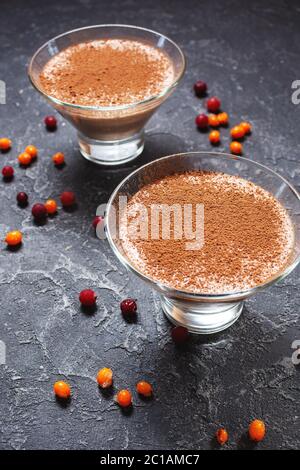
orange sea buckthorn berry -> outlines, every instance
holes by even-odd
[[[243,147],[241,143],[237,141],[232,141],[230,144],[230,150],[232,154],[238,155],[242,155],[243,151]]]
[[[45,204],[44,204],[48,214],[55,214],[57,211],[57,204],[55,200],[51,199],[47,200]]]
[[[97,380],[98,384],[101,388],[108,388],[112,386],[113,380],[113,373],[111,369],[109,368],[103,368],[98,372],[97,376]]]
[[[251,127],[250,123],[246,122],[242,122],[238,125],[240,126],[244,129],[244,133],[247,134],[251,133],[252,128]]]
[[[217,430],[216,435],[217,442],[221,445],[224,445],[228,440],[228,433],[226,429],[222,428],[221,428]]]
[[[234,139],[240,139],[244,137],[245,133],[245,132],[242,126],[238,125],[236,126],[234,126],[230,131],[231,137]]]
[[[69,384],[63,381],[59,381],[55,382],[53,389],[56,396],[63,399],[68,399],[71,395],[71,390]]]
[[[145,397],[151,397],[153,393],[153,389],[151,384],[145,381],[141,381],[137,383],[136,387],[136,391],[141,395]]]
[[[264,439],[266,431],[265,425],[263,421],[256,419],[250,423],[248,430],[249,436],[252,441],[257,442],[261,441]]]
[[[212,144],[218,144],[220,141],[220,132],[216,130],[212,131],[211,131],[209,135],[209,139]]]
[[[227,113],[226,112],[222,112],[222,113],[217,114],[217,118],[219,123],[219,125],[227,125],[229,121],[229,118]]]
[[[9,138],[5,138],[4,136],[4,138],[0,138],[0,150],[5,151],[9,150],[11,148],[12,144],[11,140]]]
[[[22,241],[22,233],[19,231],[12,231],[8,233],[7,234],[5,240],[6,244],[10,246],[15,246],[19,245]]]
[[[31,164],[32,158],[30,154],[26,152],[22,152],[18,157],[18,160],[21,166],[27,166]]]
[[[209,114],[208,116],[208,120],[209,126],[214,127],[219,127],[219,121],[217,115],[213,114]]]
[[[57,152],[57,153],[53,155],[52,159],[55,165],[58,166],[63,165],[65,161],[65,158],[63,153],[61,152]]]
[[[38,153],[38,152],[37,148],[33,145],[28,145],[25,150],[25,153],[27,153],[32,157],[30,158],[35,159],[37,157]]]
[[[130,391],[126,390],[121,390],[117,393],[116,400],[119,406],[124,407],[128,407],[132,405],[132,395]]]

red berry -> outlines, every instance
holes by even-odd
[[[28,195],[24,192],[19,192],[16,197],[17,201],[19,204],[24,206],[25,205],[28,203]]]
[[[73,192],[69,191],[65,191],[60,195],[60,199],[63,206],[67,207],[72,206],[75,202],[75,195]]]
[[[203,81],[199,80],[194,84],[194,88],[195,94],[199,97],[205,95],[205,94],[207,90],[207,84]]]
[[[221,105],[221,101],[216,97],[215,96],[210,98],[206,101],[207,110],[211,112],[216,112],[220,109]]]
[[[207,115],[203,114],[199,114],[196,118],[195,120],[196,126],[200,129],[207,129],[207,128],[209,124],[209,120]]]
[[[51,131],[55,130],[57,127],[57,121],[55,117],[53,116],[47,116],[46,118],[45,116],[44,122],[47,129]]]
[[[95,216],[92,223],[93,227],[96,229],[98,224],[103,221],[103,217],[99,216]]]
[[[33,217],[37,220],[41,220],[45,218],[47,215],[47,211],[45,205],[40,203],[36,203],[38,204],[33,205],[32,209],[32,213]]]
[[[177,344],[181,344],[185,342],[187,339],[189,334],[187,328],[181,326],[177,326],[172,329],[171,333],[173,341]]]
[[[82,291],[81,291],[79,295],[79,299],[82,305],[88,307],[94,306],[96,302],[97,297],[94,291],[90,289],[86,289]]]
[[[130,298],[123,300],[120,304],[121,311],[124,315],[128,315],[135,314],[137,310],[137,304],[135,300]]]
[[[2,174],[4,179],[9,179],[13,178],[14,173],[14,169],[10,166],[4,166],[2,169]]]

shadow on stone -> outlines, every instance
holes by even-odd
[[[21,243],[19,244],[14,246],[8,245],[7,245],[6,249],[8,252],[12,252],[13,253],[19,251],[22,247],[23,244]]]
[[[114,386],[112,384],[112,386],[107,388],[103,388],[99,386],[98,385],[99,392],[102,396],[102,397],[106,399],[110,399],[114,396],[115,392]]]
[[[238,441],[237,446],[238,449],[241,450],[253,450],[257,447],[257,443],[254,442],[250,440],[247,432],[245,432]]]
[[[81,312],[88,316],[92,316],[96,314],[98,310],[97,304],[96,304],[92,306],[87,306],[81,305],[80,308]]]
[[[57,396],[54,398],[56,398],[56,402],[58,403],[61,408],[66,408],[71,404],[72,398],[70,397],[66,399],[61,398]]]

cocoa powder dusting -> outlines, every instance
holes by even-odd
[[[266,190],[248,181],[238,177],[220,173],[194,171],[194,172],[172,175],[145,186],[130,199],[128,206],[128,222],[129,234],[131,224],[136,224],[138,215],[137,204],[143,204],[147,209],[149,223],[148,230],[149,238],[151,230],[150,204],[193,204],[193,225],[195,229],[195,204],[204,203],[204,246],[198,250],[186,250],[187,239],[174,240],[174,219],[171,219],[171,240],[162,240],[160,219],[160,239],[132,239],[124,233],[124,223],[120,223],[120,235],[123,248],[129,259],[142,273],[163,284],[186,291],[206,293],[221,293],[245,290],[266,282],[285,268],[293,252],[294,240],[294,231],[291,220],[282,205]]]
[[[155,96],[161,92],[172,83],[174,75],[174,69],[171,61],[167,55],[157,48],[142,42],[123,39],[108,39],[82,43],[68,48],[55,55],[44,67],[40,77],[40,84],[46,93],[62,101],[74,104],[90,106],[108,106],[130,104]]]

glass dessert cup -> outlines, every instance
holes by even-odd
[[[296,267],[300,260],[300,197],[296,190],[281,176],[265,166],[261,164],[245,158],[223,153],[211,152],[191,152],[164,157],[147,164],[138,169],[125,178],[115,190],[108,202],[105,219],[105,228],[108,241],[116,256],[127,269],[137,275],[149,284],[160,294],[163,311],[172,323],[186,327],[191,332],[201,334],[210,334],[219,332],[231,326],[240,316],[246,299],[285,277]],[[294,249],[287,266],[280,272],[263,284],[250,289],[238,292],[223,292],[212,294],[196,292],[181,291],[160,283],[148,277],[136,268],[124,251],[121,240],[118,235],[119,223],[119,196],[125,196],[129,198],[145,185],[168,175],[194,170],[202,170],[220,172],[241,177],[258,185],[273,194],[288,212],[294,227],[295,233]]]
[[[185,70],[185,59],[182,51],[172,40],[154,31],[139,27],[123,25],[98,25],[78,29],[67,32],[52,39],[43,45],[34,55],[29,65],[29,77],[32,84],[61,115],[77,129],[80,152],[85,158],[99,164],[108,165],[115,165],[127,162],[134,159],[144,150],[144,128],[147,122],[160,105],[166,100],[175,89],[183,75]],[[94,40],[107,39],[125,39],[141,41],[158,48],[171,59],[174,69],[174,78],[171,84],[157,95],[147,99],[127,105],[102,106],[86,106],[67,103],[47,94],[40,83],[40,75],[46,63],[55,55],[70,46]]]

